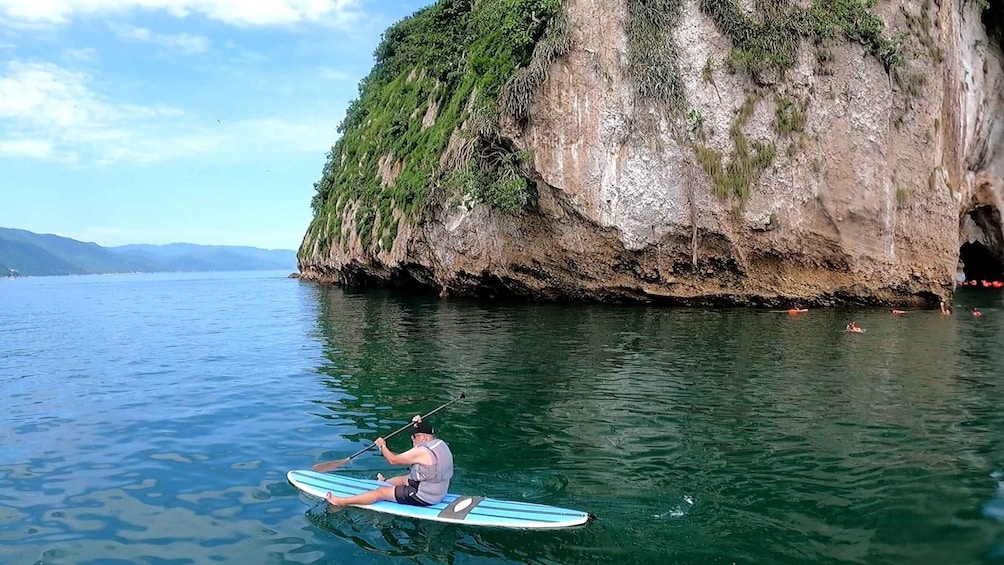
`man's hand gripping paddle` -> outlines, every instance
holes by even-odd
[[[368,451],[377,445],[374,443],[344,459],[316,464],[311,469],[317,472],[328,472],[338,468],[346,464],[356,457]],[[451,405],[465,398],[465,394],[463,392],[459,397],[433,410],[422,417],[423,421]],[[388,439],[412,427],[413,422],[409,422],[408,424],[393,432],[383,437]]]

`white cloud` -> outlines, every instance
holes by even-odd
[[[209,40],[202,36],[185,33],[171,35],[164,35],[158,36],[160,42],[167,48],[184,53],[191,54],[205,52],[208,48],[209,44]]]
[[[85,165],[106,165],[123,162],[148,163],[202,155],[217,158],[245,158],[249,155],[274,154],[280,152],[310,152],[322,154],[328,149],[334,137],[336,123],[320,121],[305,108],[302,115],[239,120],[223,123],[188,114],[170,106],[129,104],[107,98],[92,88],[90,75],[48,63],[13,61],[0,71],[0,156],[52,160]]]
[[[4,140],[0,139],[0,156],[9,157],[15,157],[41,159],[51,159],[53,156],[52,144],[46,140],[24,139]]]
[[[357,80],[354,76],[344,71],[327,66],[322,66],[317,69],[317,75],[323,79],[335,81],[342,81]]]
[[[126,42],[152,43],[176,51],[187,54],[195,54],[204,52],[208,49],[210,42],[206,37],[186,33],[176,34],[162,34],[156,33],[146,28],[121,24],[109,24],[112,30],[121,41]]]
[[[115,24],[109,26],[120,40],[130,42],[149,42],[153,40],[153,33],[148,29],[131,25]]]
[[[96,49],[92,48],[71,48],[63,50],[63,54],[64,58],[75,61],[84,62],[91,62],[98,59],[98,53]]]
[[[314,22],[338,25],[348,24],[358,17],[360,0],[261,0],[253,2],[245,0],[48,0],[44,1],[0,0],[0,13],[13,20],[28,23],[63,23],[75,17],[99,15],[103,16],[121,14],[136,10],[164,11],[175,17],[182,18],[195,14],[232,25],[257,26]]]
[[[287,150],[325,153],[333,143],[336,133],[337,121],[333,118],[327,120],[314,117],[306,117],[293,119],[270,118],[247,120],[237,124],[236,135],[253,139],[257,138],[257,142],[263,147],[274,146]]]
[[[0,75],[0,120],[10,124],[10,130],[23,133],[35,131],[60,132],[65,136],[72,137],[82,132],[88,132],[99,135],[108,133],[115,124],[131,120],[141,120],[164,115],[173,116],[179,115],[181,111],[167,107],[156,107],[127,104],[115,105],[108,102],[86,85],[89,75],[48,63],[10,61],[5,72]]]
[[[46,63],[26,63],[13,61],[8,64],[7,71],[0,79],[0,119],[13,120],[26,129],[35,126],[64,128],[79,127],[88,127],[108,112],[85,87],[83,74],[63,69],[55,65]]]
[[[183,114],[180,110],[164,106],[147,106],[114,103],[88,87],[89,75],[48,63],[11,61],[0,74],[0,140],[4,145],[3,154],[73,162],[82,159],[115,157],[120,148],[134,145],[136,135],[129,129],[168,117],[177,117]]]

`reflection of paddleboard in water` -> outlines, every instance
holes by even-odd
[[[460,496],[449,493],[441,503],[425,507],[406,505],[388,501],[381,501],[368,505],[357,505],[361,508],[394,515],[435,521],[474,525],[529,529],[552,529],[569,527],[583,524],[591,517],[588,513],[550,506],[520,502],[513,502],[473,496]],[[390,483],[304,470],[292,470],[287,473],[287,478],[290,483],[304,493],[323,499],[328,492],[340,497],[353,496]]]

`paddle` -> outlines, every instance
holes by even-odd
[[[313,471],[320,472],[327,472],[337,468],[347,463],[356,457],[368,451],[377,445],[374,443],[346,458],[334,461],[316,464],[312,468]],[[439,412],[449,406],[465,398],[465,393],[462,393],[459,397],[433,410],[422,417],[422,421]],[[388,439],[413,426],[413,422],[409,422],[408,424],[393,432],[384,436],[384,439]]]

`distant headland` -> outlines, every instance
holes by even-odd
[[[25,230],[0,227],[0,278],[31,276],[44,276],[144,272],[187,272],[295,269],[297,263],[295,250],[269,250],[245,246],[224,246],[175,243],[164,245],[148,245],[142,244],[107,247],[50,234],[38,234]]]

